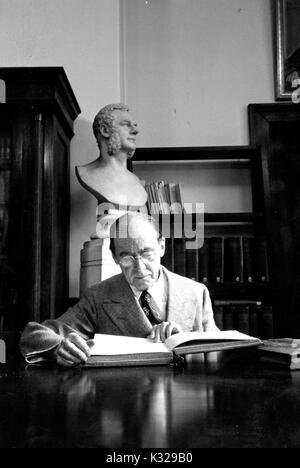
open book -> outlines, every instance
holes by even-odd
[[[253,346],[257,346],[262,343],[258,338],[252,337],[234,330],[229,331],[199,332],[184,332],[175,334],[167,338],[165,342],[156,343],[146,338],[140,338],[123,336],[100,334],[96,334],[94,338],[94,343],[91,348],[91,355],[84,366],[112,366],[145,365],[168,364],[176,360],[176,357],[195,353],[215,351]]]

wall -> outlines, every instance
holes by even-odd
[[[122,96],[130,105],[140,126],[139,147],[245,145],[249,143],[247,108],[248,103],[268,102],[274,100],[274,86],[271,13],[271,3],[266,0],[126,0],[122,5],[123,30]],[[215,165],[205,162],[200,164],[134,165],[134,170],[140,178],[149,182],[156,180],[180,183],[184,202],[192,201],[202,203],[206,212],[248,212],[252,210],[250,165],[224,163]]]
[[[126,0],[122,5],[124,44],[123,78],[124,82],[123,91],[124,97],[134,111],[141,128],[139,146],[184,146],[235,145],[248,144],[247,104],[274,101],[273,85],[272,34],[270,11],[270,1],[264,0]]]
[[[0,48],[1,66],[63,66],[66,72],[82,111],[75,124],[75,136],[72,141],[71,152],[71,215],[70,238],[70,296],[78,296],[80,250],[95,228],[95,219],[96,201],[78,184],[74,171],[75,165],[84,163],[96,158],[98,154],[91,130],[91,123],[97,111],[108,102],[118,102],[120,98],[119,0],[0,0]]]

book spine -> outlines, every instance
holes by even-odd
[[[147,204],[146,202],[148,213],[151,214],[151,210],[152,198],[151,192],[149,184],[146,184],[145,188],[147,195]]]
[[[214,306],[213,311],[214,309],[214,318],[216,326],[221,330],[224,330],[223,317],[223,306]]]
[[[211,237],[209,240],[209,281],[218,283],[223,281],[223,268],[224,260],[223,241],[223,237]]]
[[[241,282],[243,277],[243,268],[242,245],[242,237],[229,237],[224,239],[224,281],[231,282]]]
[[[264,305],[260,308],[259,313],[259,338],[264,339],[269,339],[274,337],[273,315],[272,307]]]
[[[179,205],[183,208],[183,200],[181,191],[181,187],[180,184],[176,183],[175,186],[175,190],[176,202],[180,204]]]
[[[185,249],[186,269],[186,277],[187,277],[196,281],[198,281],[198,249]]]
[[[250,335],[249,316],[250,313],[249,306],[244,305],[244,306],[237,307],[235,313],[235,328],[239,331],[246,334]]]
[[[254,240],[253,237],[243,237],[242,241],[243,245],[243,278],[244,282],[253,282],[254,278],[254,274],[253,255],[254,253],[253,248],[253,244]]]
[[[9,133],[6,134],[5,143],[5,156],[6,162],[10,162],[11,160],[11,138]]]
[[[8,131],[6,130],[1,130],[0,133],[0,164],[6,163],[10,162],[11,156],[11,146],[10,135]]]
[[[173,246],[173,240],[175,239],[170,238],[166,238],[165,241],[165,251],[164,256],[163,256],[161,261],[162,265],[166,267],[169,270],[173,272],[174,270],[174,265]]]
[[[261,282],[265,282],[269,281],[268,263],[267,254],[267,245],[266,238],[262,237],[255,237],[254,240],[254,248],[255,270],[255,280]]]
[[[171,213],[176,214],[180,213],[180,210],[178,204],[176,200],[175,185],[174,183],[170,183],[169,185],[168,183],[169,195],[171,207],[170,205],[170,211]]]
[[[5,137],[4,132],[1,132],[0,135],[0,164],[4,163],[6,161],[5,146]]]
[[[10,181],[10,171],[6,170],[4,171],[0,171],[0,203],[2,203],[3,204],[8,202],[9,201]]]
[[[7,208],[3,206],[1,207],[0,205],[0,253],[5,253],[7,248],[7,243],[8,223],[8,219]]]
[[[236,310],[236,307],[234,306],[225,306],[223,309],[223,327],[224,331],[229,330],[233,330],[235,326],[234,323],[234,318]]]
[[[258,306],[259,308],[262,306],[253,305],[250,307],[249,314],[249,334],[252,336],[258,337],[259,336],[258,317]]]
[[[175,238],[173,239],[174,251],[174,272],[183,276],[185,276],[186,273],[185,268],[186,261],[185,260],[185,239],[183,238]]]
[[[203,246],[199,249],[198,250],[198,278],[199,282],[206,283],[208,282],[209,270],[209,240],[207,237],[204,241]]]

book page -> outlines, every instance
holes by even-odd
[[[134,354],[157,353],[168,353],[170,352],[164,343],[154,343],[153,341],[146,338],[140,338],[124,336],[115,335],[99,334],[94,335],[94,344],[91,348],[91,355],[111,355]]]
[[[172,350],[176,347],[184,343],[188,345],[188,342],[197,341],[201,342],[210,341],[240,341],[248,341],[255,340],[259,341],[257,338],[247,335],[235,330],[227,330],[225,331],[219,331],[197,332],[189,332],[177,333],[166,339],[165,344],[168,348],[168,349]]]

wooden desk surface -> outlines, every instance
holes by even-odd
[[[294,372],[253,364],[220,365],[192,362],[183,367],[171,367],[167,366],[64,370],[55,366],[39,367],[20,365],[0,365],[0,447],[54,447],[155,448],[234,447],[300,447],[300,371]]]

